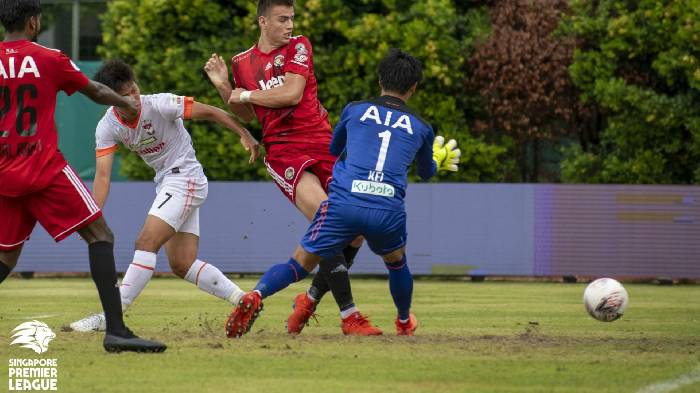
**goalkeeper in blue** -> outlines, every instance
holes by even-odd
[[[460,153],[453,139],[445,144],[442,137],[435,137],[431,126],[414,113],[406,104],[422,79],[421,62],[405,52],[394,49],[379,64],[379,82],[382,92],[379,98],[352,103],[346,106],[335,129],[330,147],[331,153],[340,157],[334,167],[328,200],[322,203],[300,244],[287,262],[272,266],[263,276],[253,291],[245,294],[228,319],[226,325],[227,337],[239,337],[248,332],[263,307],[263,299],[306,277],[325,257],[337,255],[359,235],[364,236],[371,250],[382,258],[388,270],[390,291],[397,309],[396,330],[398,335],[412,335],[419,323],[410,311],[413,287],[413,279],[407,263],[405,251],[407,236],[404,200],[407,186],[407,174],[413,161],[417,162],[418,175],[424,180],[430,179],[439,170],[457,171]],[[379,335],[382,331],[370,324],[368,319],[353,307],[341,316],[343,333],[350,335]]]

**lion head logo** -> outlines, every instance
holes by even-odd
[[[49,342],[56,337],[55,333],[44,323],[40,321],[35,320],[23,323],[12,330],[15,332],[12,336],[14,339],[10,345],[18,344],[25,348],[29,348],[39,354],[47,351],[48,349]]]

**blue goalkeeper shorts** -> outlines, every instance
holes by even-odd
[[[364,236],[370,249],[377,255],[386,255],[404,246],[407,239],[405,211],[394,211],[361,207],[336,203],[331,203],[327,200],[320,205],[315,217],[302,240],[301,245],[306,251],[324,257],[329,257],[337,255],[359,235]]]

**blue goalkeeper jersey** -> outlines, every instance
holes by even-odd
[[[333,170],[333,179],[329,187],[329,201],[344,204],[388,210],[404,210],[404,201],[407,185],[407,175],[413,161],[416,160],[419,177],[426,181],[438,171],[432,157],[432,146],[434,139],[434,133],[431,126],[411,111],[402,100],[391,96],[383,96],[372,100],[351,103],[344,108],[340,121],[335,128],[330,148],[332,154],[340,156]]]

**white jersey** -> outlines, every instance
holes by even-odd
[[[183,124],[183,119],[189,118],[191,114],[193,99],[189,97],[178,96],[167,93],[140,96],[141,106],[140,117],[131,124],[126,124],[119,116],[114,107],[110,107],[98,124],[96,130],[96,153],[98,157],[115,151],[119,142],[139,155],[148,165],[156,171],[154,181],[159,184],[166,174],[175,173],[195,177],[204,176],[202,166],[197,160],[190,136]]]

